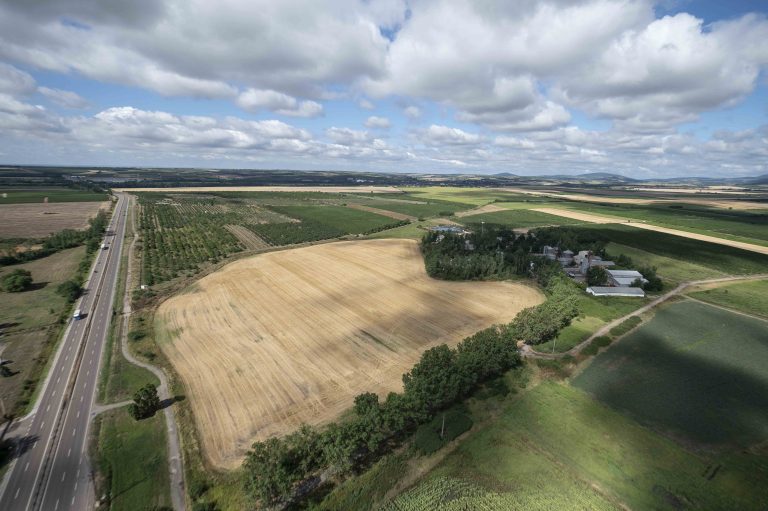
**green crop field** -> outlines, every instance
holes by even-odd
[[[653,319],[598,356],[589,367],[574,379],[574,384],[590,393],[603,402],[649,425],[689,441],[707,445],[745,447],[768,439],[768,344],[768,323],[691,301],[684,301],[661,308]]]
[[[99,202],[109,200],[109,195],[105,193],[96,192],[63,188],[44,188],[26,189],[0,188],[0,204],[38,203],[42,203],[47,196],[49,203],[60,202]]]
[[[170,504],[165,424],[162,412],[158,412],[152,417],[137,422],[129,416],[125,407],[102,414],[99,419],[99,452],[97,460],[100,474],[105,478],[104,485],[110,499],[110,509],[113,511],[145,509],[159,509]]]
[[[491,224],[498,224],[513,227],[534,227],[578,224],[583,222],[545,213],[524,209],[508,209],[508,210],[469,216],[462,219],[465,223],[478,223],[483,222]]]
[[[542,509],[695,509],[724,510],[729,509],[752,510],[764,509],[766,493],[764,483],[768,467],[766,458],[741,453],[718,456],[694,454],[594,400],[578,389],[555,383],[542,383],[507,405],[498,419],[472,434],[430,472],[412,489],[397,497],[383,508],[390,511],[445,509],[500,509],[509,510]]]
[[[651,231],[644,230],[617,224],[607,224],[603,225],[584,225],[573,228],[588,230],[603,237],[607,240],[616,243],[637,248],[651,253],[670,258],[684,260],[694,264],[729,274],[746,274],[765,273],[768,266],[768,255],[761,254],[732,247]]]
[[[432,187],[406,187],[401,189],[406,192],[411,196],[418,199],[432,199],[458,202],[477,206],[489,203],[495,201],[513,201],[529,199],[528,195],[485,188],[444,187],[438,186]]]
[[[398,200],[361,200],[355,202],[363,205],[404,214],[420,218],[426,218],[436,216],[449,216],[456,212],[473,208],[473,204],[440,200],[426,200],[422,198],[405,196],[398,196]]]
[[[621,204],[599,204],[573,202],[566,204],[568,209],[624,218],[637,219],[656,225],[764,245],[768,245],[768,214],[761,212],[712,208],[687,204],[641,206]]]
[[[313,205],[309,206],[300,205],[296,206],[270,206],[270,209],[299,220],[321,224],[337,231],[341,234],[358,234],[369,233],[402,224],[402,222],[378,214],[340,206]]]
[[[688,262],[682,254],[677,258],[667,257],[629,246],[616,243],[609,243],[606,248],[609,258],[623,254],[631,258],[636,265],[656,267],[658,276],[671,285],[689,281],[723,277],[727,274],[714,268]]]
[[[697,299],[737,310],[750,314],[763,317],[768,318],[768,280],[762,280],[758,281],[754,281],[728,284],[720,287],[690,293],[690,296]]]

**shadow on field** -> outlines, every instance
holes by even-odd
[[[768,374],[762,379],[730,365],[705,359],[704,356],[673,349],[656,337],[646,336],[641,339],[627,338],[596,359],[586,371],[573,380],[574,385],[581,387],[599,400],[647,425],[654,426],[687,443],[694,442],[712,447],[738,446],[745,447],[768,438]]]

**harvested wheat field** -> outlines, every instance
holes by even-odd
[[[317,425],[331,420],[352,405],[354,396],[366,390],[384,394],[402,389],[401,377],[427,348],[441,343],[453,344],[490,324],[510,321],[521,309],[540,303],[544,297],[534,288],[510,282],[448,282],[427,277],[416,241],[387,239],[333,243],[264,254],[237,261],[206,277],[184,293],[170,299],[159,308],[156,324],[161,346],[185,384],[208,460],[219,468],[235,468],[253,441],[287,433],[304,422]]]
[[[100,209],[109,209],[110,201],[104,202],[79,202],[6,204],[0,205],[0,217],[2,221],[0,225],[0,238],[38,238],[66,229],[82,229],[88,227],[88,220],[96,215]]]

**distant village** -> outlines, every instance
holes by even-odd
[[[587,274],[591,268],[603,268],[607,276],[607,280],[603,286],[588,286],[585,291],[594,296],[623,297],[645,297],[645,292],[641,286],[649,281],[639,271],[630,269],[611,269],[617,265],[612,261],[604,260],[599,256],[588,250],[583,250],[576,253],[568,249],[562,250],[558,247],[545,245],[540,253],[534,254],[560,263],[565,273],[573,280],[583,284],[587,284]],[[473,232],[459,225],[441,225],[430,227],[430,231],[440,233],[437,238],[437,242],[441,241],[446,234],[465,236]],[[475,247],[470,239],[464,239],[465,249],[471,252]]]

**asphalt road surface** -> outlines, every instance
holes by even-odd
[[[120,193],[106,236],[106,248],[100,250],[79,306],[83,314],[82,320],[71,320],[34,410],[17,425],[15,436],[21,440],[15,463],[5,477],[0,500],[0,511],[26,510],[88,510],[94,507],[95,501],[91,467],[87,459],[87,446],[91,414],[97,392],[99,367],[113,313],[113,304],[118,281],[120,257],[126,224],[127,198]]]

